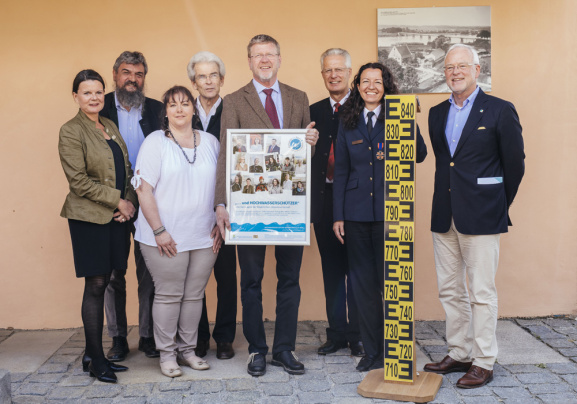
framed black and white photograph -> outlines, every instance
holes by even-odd
[[[477,83],[486,92],[491,90],[491,6],[476,6],[472,7],[395,8],[378,9],[378,59],[392,71],[401,93],[449,93],[450,91],[446,83],[443,69],[446,52],[452,45],[460,43],[472,46],[479,55],[481,71]]]
[[[226,232],[226,244],[259,244],[310,245],[310,177],[310,168],[311,148],[305,141],[306,129],[257,130],[229,129],[227,133],[227,170],[229,181],[227,196],[227,207],[229,211],[231,230]]]

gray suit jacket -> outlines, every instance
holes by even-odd
[[[226,153],[227,129],[274,129],[272,124],[262,104],[252,81],[245,86],[233,93],[226,96],[223,101],[223,112],[221,120],[221,132],[220,136],[221,146],[217,166],[217,178],[215,192],[215,206],[226,203],[226,187],[229,180],[226,174]],[[308,99],[306,93],[279,82],[283,106],[283,129],[298,129],[305,128],[310,122],[310,115]]]

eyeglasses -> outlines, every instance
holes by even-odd
[[[280,55],[278,54],[266,53],[268,54],[258,54],[250,56],[250,58],[251,58],[258,61],[265,57],[268,59],[273,59]]]
[[[468,64],[462,63],[461,64],[455,65],[448,65],[444,67],[445,72],[451,73],[454,71],[460,70],[463,71],[469,67],[472,66],[477,65],[473,63],[466,63]]]
[[[209,77],[211,81],[215,81],[219,79],[219,74],[217,73],[212,73],[209,75],[200,75],[196,76],[196,81],[203,83],[206,82]]]
[[[322,74],[328,76],[332,75],[333,73],[333,72],[338,75],[341,75],[347,70],[349,69],[345,68],[336,68],[334,69],[326,69],[322,70]]]

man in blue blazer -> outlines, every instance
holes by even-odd
[[[449,49],[445,59],[445,77],[452,94],[448,100],[430,109],[429,128],[431,142],[436,158],[436,168],[431,223],[440,300],[446,313],[446,337],[450,353],[440,362],[427,364],[424,369],[435,373],[468,372],[456,383],[459,388],[472,388],[480,387],[491,381],[497,353],[496,331],[498,306],[495,279],[498,263],[500,233],[506,233],[510,224],[508,213],[524,174],[524,150],[522,130],[516,110],[511,103],[485,94],[476,84],[480,71],[479,57],[472,47],[458,43]]]

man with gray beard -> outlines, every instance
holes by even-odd
[[[156,100],[144,96],[145,77],[148,70],[146,61],[142,53],[125,51],[117,59],[113,67],[113,79],[116,91],[106,94],[104,107],[99,114],[112,120],[118,127],[127,147],[131,164],[134,168],[140,147],[146,136],[152,132],[160,129],[162,104]],[[126,291],[125,271],[113,270],[105,296],[105,308],[109,335],[113,338],[113,346],[106,355],[109,360],[115,362],[123,361],[129,351],[127,340]],[[138,284],[139,312],[139,350],[143,351],[147,357],[159,357],[159,353],[156,349],[153,332],[152,305],[154,297],[154,284],[140,250],[139,243],[134,241],[134,251]],[[134,224],[137,214],[132,220],[132,233],[134,236]]]

